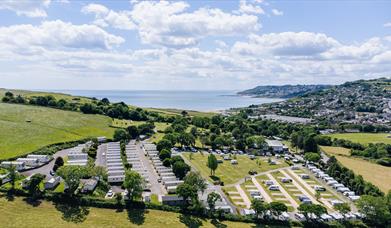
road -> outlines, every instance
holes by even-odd
[[[251,208],[251,202],[246,194],[239,184],[235,186],[237,190],[237,191],[240,195],[246,205],[247,210],[248,209]]]
[[[102,144],[98,146],[96,159],[95,161],[95,165],[98,166],[106,167],[106,158],[105,154],[107,153],[107,144]]]
[[[69,152],[72,148],[68,148],[68,149],[61,150],[55,153],[53,156],[54,159],[47,164],[38,168],[29,170],[21,173],[26,176],[30,176],[32,174],[39,173],[44,175],[47,177],[44,179],[49,180],[52,176],[50,175],[50,171],[52,171],[55,161],[57,157],[62,157],[64,158]]]
[[[139,156],[140,160],[144,166],[148,173],[148,176],[149,182],[151,186],[151,192],[152,194],[163,195],[167,194],[167,192],[163,185],[157,181],[159,176],[155,169],[154,168],[151,161],[148,156],[145,156],[144,151],[141,147],[141,143],[136,143],[137,147],[136,147],[138,154],[138,158]]]
[[[251,178],[253,183],[257,188],[258,190],[261,194],[264,200],[268,203],[272,202],[272,200],[268,193],[267,193],[259,183],[254,176],[252,177]]]

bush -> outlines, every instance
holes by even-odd
[[[163,161],[163,165],[166,167],[170,167],[171,165],[171,159],[169,158],[165,158]]]
[[[377,160],[377,163],[381,165],[391,167],[391,158],[384,158]]]

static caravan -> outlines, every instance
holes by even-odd
[[[39,159],[37,158],[19,158],[15,161],[22,162],[24,162],[26,166],[32,167],[36,167],[39,166],[40,162],[39,164]]]
[[[54,177],[53,177],[46,182],[45,183],[44,185],[45,189],[54,189],[60,182],[61,178],[58,176]]]
[[[38,162],[45,163],[46,163],[50,161],[51,160],[51,156],[47,155],[40,155],[30,154],[32,155],[27,155],[27,158],[36,158],[40,161]]]
[[[173,181],[168,181],[163,184],[167,187],[172,186],[176,186],[183,183],[184,182],[180,180],[177,180]]]
[[[166,188],[168,193],[171,194],[175,194],[176,192],[177,186],[169,186]]]
[[[1,167],[6,168],[11,168],[9,167],[13,166],[15,167],[17,171],[21,171],[21,170],[25,169],[25,162],[13,161],[5,161],[1,163]]]
[[[341,192],[342,193],[350,191],[350,189],[346,187],[339,187],[338,189],[337,187],[337,192]]]
[[[108,176],[108,182],[111,183],[116,183],[123,182],[125,177],[124,175],[119,175],[121,176]]]

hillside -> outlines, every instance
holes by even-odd
[[[0,159],[4,159],[28,153],[50,144],[77,140],[89,137],[103,136],[112,137],[115,128],[108,127],[111,123],[111,118],[99,115],[87,115],[80,113],[49,108],[25,105],[20,105],[0,103]]]
[[[383,78],[371,80],[362,80],[349,82],[320,91],[308,93],[296,98],[290,99],[282,102],[257,106],[252,108],[255,114],[274,114],[288,116],[305,117],[314,119],[320,121],[326,121],[330,123],[340,123],[342,122],[356,124],[388,124],[391,118],[391,79]]]
[[[303,95],[307,93],[312,92],[318,91],[332,87],[329,85],[290,85],[274,86],[270,85],[268,86],[258,86],[254,88],[239,92],[238,93],[239,95],[243,95],[259,97],[276,98],[291,98]]]

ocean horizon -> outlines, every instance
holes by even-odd
[[[107,98],[112,102],[124,102],[129,105],[132,105],[144,108],[158,108],[179,109],[199,111],[217,111],[226,110],[232,108],[246,107],[252,105],[256,105],[281,101],[284,99],[270,98],[258,98],[254,97],[237,95],[238,90],[222,90],[214,91],[206,90],[202,91],[192,90],[44,90],[50,92],[56,92],[68,94],[76,96],[93,97],[98,99]]]

